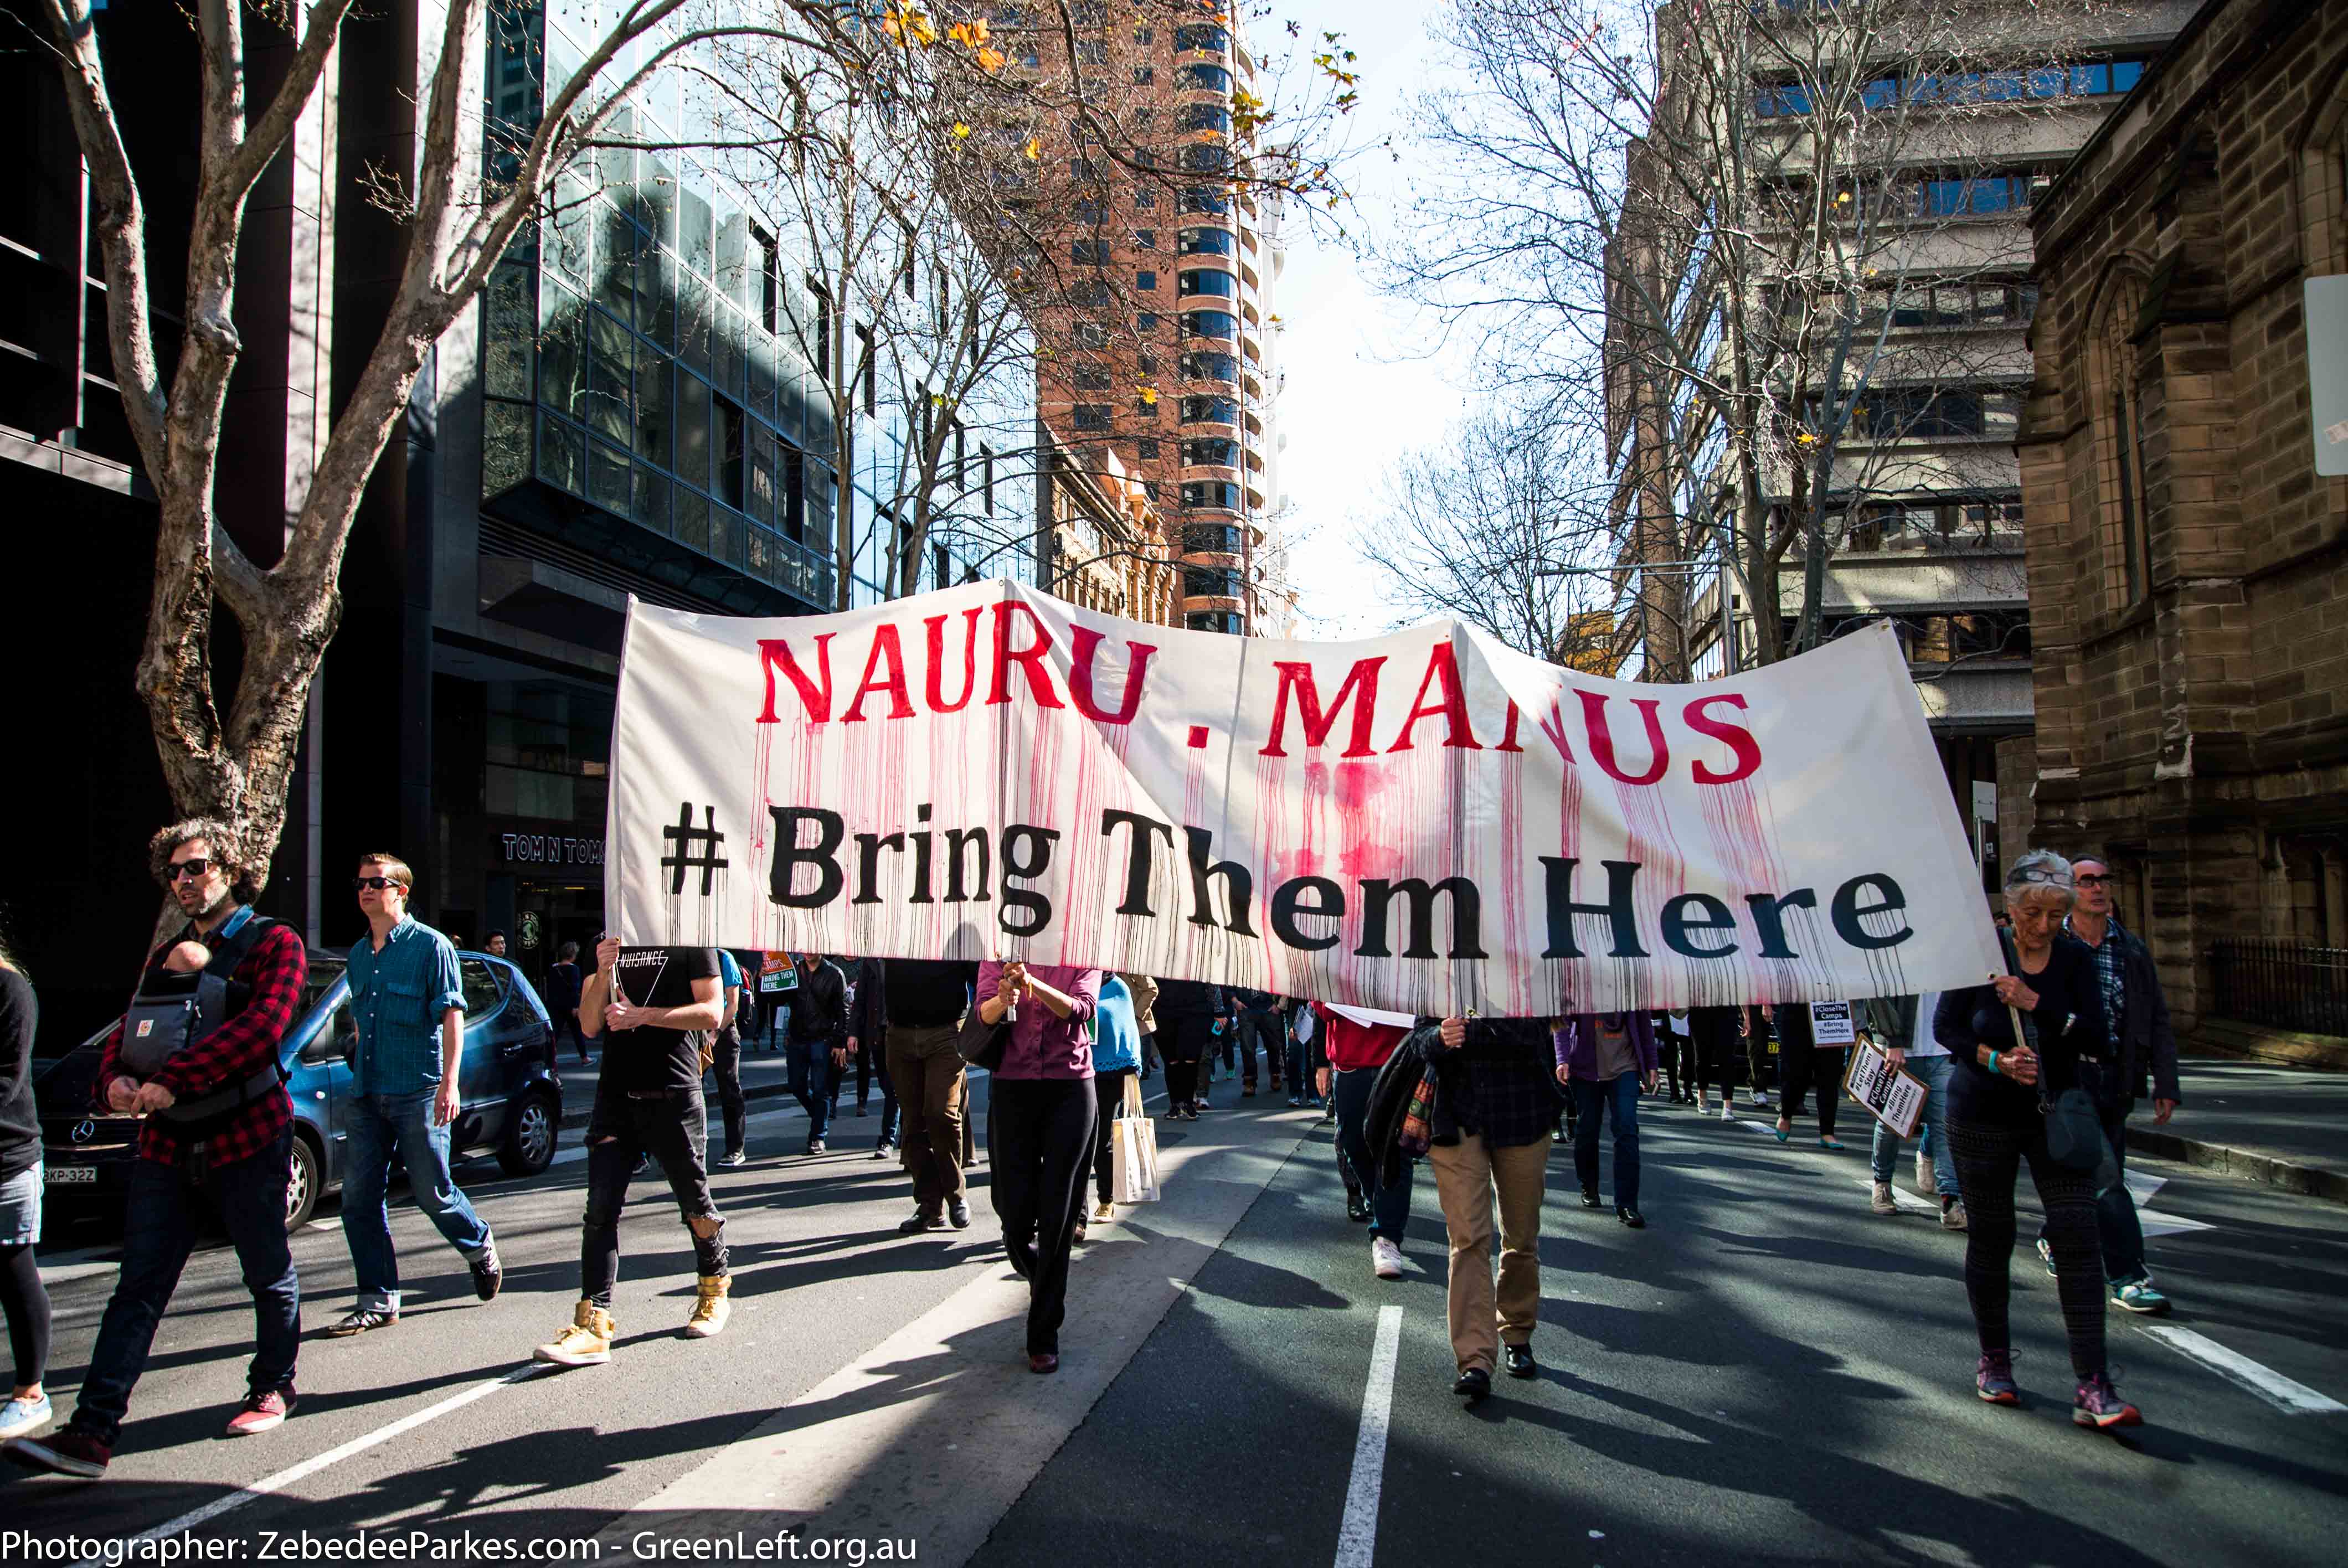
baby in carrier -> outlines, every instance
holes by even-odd
[[[213,952],[202,943],[187,939],[173,946],[164,955],[160,971],[143,989],[149,994],[158,996],[193,996],[202,971],[211,961]]]

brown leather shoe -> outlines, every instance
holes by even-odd
[[[1044,1353],[1031,1353],[1028,1358],[1029,1369],[1034,1374],[1045,1375],[1056,1373],[1060,1360],[1056,1354]]]

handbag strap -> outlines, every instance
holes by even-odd
[[[1146,1113],[1138,1077],[1129,1073],[1125,1077],[1122,1093],[1122,1105],[1119,1119],[1144,1119]]]
[[[2024,1041],[2039,1059],[2039,1076],[2037,1085],[2037,1108],[2042,1117],[2051,1112],[2052,1105],[2045,1091],[2046,1076],[2044,1054],[2040,1050],[2034,1015],[2024,1013],[2010,1002],[2005,1006],[2013,1025],[2016,1038]],[[2021,978],[2021,967],[2016,948],[2009,932],[2000,930],[2000,940],[2012,974],[2016,978]]]

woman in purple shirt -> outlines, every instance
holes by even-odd
[[[1002,1061],[992,1074],[989,1092],[991,1188],[1011,1265],[1031,1286],[1027,1343],[1031,1372],[1050,1374],[1058,1368],[1057,1333],[1063,1321],[1069,1258],[1096,1132],[1090,1023],[1095,1016],[1102,975],[1099,969],[987,961],[980,968],[975,989],[982,1020],[994,1024],[1015,1006],[1015,1018]]]

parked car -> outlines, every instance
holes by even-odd
[[[546,1170],[554,1154],[561,1112],[553,1032],[546,1009],[526,977],[505,958],[468,951],[458,957],[467,1011],[459,1079],[460,1110],[451,1135],[452,1159],[493,1153],[508,1173],[526,1176]],[[349,1049],[355,1038],[343,956],[314,950],[310,956],[304,1007],[283,1043],[283,1069],[294,1109],[295,1139],[287,1197],[287,1228],[306,1223],[322,1196],[340,1189],[347,1134],[345,1104],[350,1094]],[[97,1109],[90,1093],[110,1024],[62,1057],[35,1063],[35,1091],[42,1130],[48,1203],[120,1203],[136,1151],[139,1120]]]

